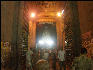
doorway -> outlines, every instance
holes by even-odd
[[[36,26],[36,48],[48,49],[52,49],[57,47],[57,36],[56,27],[56,23],[50,22],[40,22],[42,23],[37,23]]]

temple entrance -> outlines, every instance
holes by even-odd
[[[35,49],[34,55],[33,58],[33,64],[35,64],[38,60],[40,60],[44,59],[48,61],[49,65],[50,68],[48,69],[53,70],[59,70],[59,66],[58,61],[55,61],[58,59],[57,56],[58,49],[66,47],[65,46],[65,40],[64,25],[64,21],[62,16],[59,16],[59,12],[56,12],[58,11],[54,8],[57,7],[56,5],[51,5],[53,8],[52,10],[51,7],[47,8],[49,7],[41,6],[42,3],[43,5],[44,4],[43,1],[40,5],[37,6],[36,6],[38,9],[40,11],[35,14],[36,13],[32,11],[31,15],[32,14],[33,15],[37,15],[33,17],[32,15],[30,18],[29,23],[29,27],[28,42],[28,48],[30,48],[30,47],[34,49]],[[33,10],[35,4],[33,4],[33,2],[29,5],[31,5],[31,10]],[[59,6],[58,6],[60,12],[61,12],[62,8],[61,7],[58,3]],[[48,4],[46,5],[53,4],[51,3],[45,2]],[[34,66],[36,65],[32,65]],[[36,67],[32,67],[34,68]],[[37,69],[33,69],[35,70]],[[60,6],[60,9],[59,7]],[[41,8],[43,9],[40,9]]]
[[[60,70],[59,64],[58,53],[59,49],[65,50],[66,52],[65,56],[66,64],[69,68],[70,67],[74,57],[79,56],[80,54],[80,50],[82,46],[81,43],[80,25],[78,18],[78,11],[76,2],[72,2],[54,1],[29,1],[31,2],[25,1],[27,2],[21,1],[23,2],[11,2],[12,7],[10,7],[10,2],[8,3],[9,2],[2,3],[2,21],[2,33],[1,37],[2,39],[1,41],[2,45],[1,50],[2,54],[1,59],[1,63],[4,67],[4,68],[8,66],[10,68],[10,67],[13,68],[12,70],[26,70],[25,67],[29,67],[30,66],[28,61],[29,59],[32,60],[32,64],[30,63],[32,65],[33,69],[33,70],[37,70],[33,68],[37,66],[35,64],[38,62],[36,61],[43,59],[48,61],[50,65],[50,70]],[[29,54],[29,51],[31,51],[34,53]],[[10,24],[10,25],[7,29],[8,24]],[[8,9],[9,8],[11,8],[11,11]],[[10,16],[11,16],[11,18],[7,17]],[[9,21],[5,20],[8,19]],[[3,5],[3,4],[7,4],[5,5]],[[29,57],[30,55],[31,57],[31,58]],[[6,23],[7,21],[7,25]],[[7,68],[6,70],[8,70]],[[10,70],[12,69],[8,69]],[[9,4],[9,7],[8,6]],[[8,32],[10,33],[7,33]],[[27,63],[29,64],[26,64]]]
[[[57,38],[56,27],[56,23],[48,22],[40,22],[42,23],[37,23],[36,26],[36,48],[48,49],[52,49],[57,47]]]
[[[54,58],[56,57],[55,50],[56,48],[57,50],[57,37],[56,24],[55,22],[40,22],[36,24],[36,48],[39,52],[39,59],[44,59],[48,61],[49,63],[50,70],[51,69],[53,69],[53,63],[55,66],[54,67],[56,68],[56,63]]]

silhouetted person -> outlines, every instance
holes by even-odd
[[[35,65],[38,60],[39,60],[38,53],[34,47],[33,51],[32,62],[32,66],[34,70],[35,70]]]
[[[56,50],[54,48],[52,52],[52,57],[53,63],[52,64],[53,70],[56,70]]]
[[[72,70],[93,70],[93,62],[90,57],[89,59],[87,56],[87,52],[86,48],[82,48],[81,50],[81,54],[80,57],[76,57],[73,62],[72,66]]]

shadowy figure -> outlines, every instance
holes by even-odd
[[[52,52],[52,57],[53,63],[52,64],[53,70],[56,70],[56,50],[54,48]]]

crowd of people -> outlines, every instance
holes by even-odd
[[[38,49],[40,50],[29,48],[26,54],[26,70],[50,70],[50,64],[49,64],[51,61],[52,58],[52,66],[53,70],[57,70],[56,66],[56,62],[58,61],[60,69],[61,70],[67,70],[66,67],[65,58],[65,54],[66,54],[65,50],[61,49],[57,50],[56,48],[51,50],[47,49],[42,49],[44,50]],[[93,60],[92,59],[87,57],[87,50],[84,48],[82,48],[81,51],[81,53],[79,57],[75,57],[72,62],[71,69],[69,70],[93,70]]]

